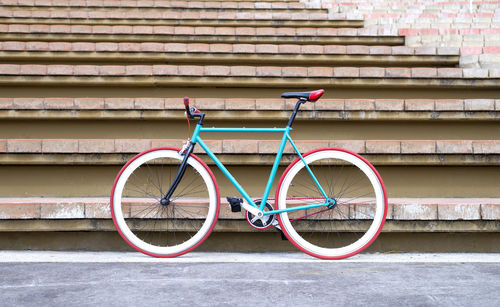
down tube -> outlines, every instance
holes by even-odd
[[[200,137],[197,137],[195,141],[202,147],[207,154],[216,164],[219,168],[224,174],[231,182],[234,186],[240,193],[245,199],[248,203],[254,207],[258,208],[258,207],[253,201],[243,188],[237,181],[230,173],[220,161],[201,139]]]

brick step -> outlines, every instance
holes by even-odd
[[[388,198],[388,204],[387,221],[394,221],[500,221],[500,198]],[[111,219],[109,197],[76,197],[74,198],[0,198],[0,231],[12,231],[13,224],[6,222],[10,220],[70,220],[93,219]],[[221,203],[219,219],[240,220],[244,219],[244,212],[236,213],[230,211],[230,207],[225,198],[221,198]],[[485,229],[464,229],[461,231],[500,231],[500,223],[496,222]],[[423,229],[425,231],[440,231],[434,227]],[[385,231],[397,231],[391,227],[384,227]],[[99,229],[114,231],[107,225],[107,229]],[[151,204],[146,199],[143,204]],[[76,223],[74,230],[85,230],[77,229]],[[355,207],[358,204],[350,204]]]
[[[110,43],[95,43],[96,52],[60,52],[49,52],[38,49],[29,49],[31,44],[27,43],[26,51],[0,51],[0,63],[19,63],[42,64],[48,63],[69,64],[141,64],[212,65],[288,65],[292,63],[297,66],[356,66],[417,67],[427,66],[431,67],[456,67],[459,63],[459,55],[391,55],[391,48],[387,48],[388,54],[382,54],[385,50],[378,51],[376,47],[368,47],[357,54],[338,54],[342,50],[346,50],[345,46],[324,46],[276,45],[278,53],[270,53],[274,50],[268,49],[269,53],[247,53],[251,46],[239,53],[233,53],[234,45],[215,44],[209,45],[189,44],[183,49],[194,50],[187,53],[164,51],[165,44],[155,43],[149,43],[155,45],[139,49],[152,51],[140,52],[130,52],[132,48],[127,45],[128,52],[111,52],[119,49],[118,44],[111,46],[105,45]],[[322,54],[309,54],[300,50],[305,51],[309,50],[315,52],[322,50]],[[71,43],[65,44],[52,43],[62,47],[67,46],[71,47]],[[252,46],[260,49],[273,47],[268,45],[260,46]],[[330,50],[336,54],[325,54],[325,49]],[[359,54],[364,51],[368,53]],[[351,48],[357,50],[361,48]]]
[[[307,6],[297,0],[293,1],[247,1],[226,1],[217,0],[207,1],[178,1],[172,0],[150,1],[145,0],[131,1],[107,1],[91,0],[83,1],[79,0],[35,1],[1,0],[0,5],[6,7],[25,7],[29,8],[33,7],[54,8],[58,7],[67,8],[99,8],[103,7],[114,8],[155,8],[159,9],[168,8],[232,8],[236,9],[255,8],[275,8],[279,9],[286,8],[296,8],[303,9]]]
[[[136,7],[138,6],[124,7],[103,6],[95,7],[61,6],[50,5],[51,15],[66,18],[79,16],[78,12],[83,12],[82,17],[86,13],[98,14],[98,12],[106,12],[111,10],[115,10],[115,16],[121,16],[121,18],[125,18],[137,16],[144,16],[145,13],[166,12],[224,12],[229,14],[235,14],[239,12],[244,12],[268,14],[277,13],[294,13],[317,14],[328,14],[328,9],[312,8],[305,8],[303,3],[285,3],[285,7],[277,7],[253,5],[246,7],[228,7],[221,5],[218,7],[209,2],[205,3],[208,7],[189,7],[175,4],[169,7]],[[44,11],[48,7],[38,6],[25,6],[21,11]],[[19,6],[4,6],[4,10],[8,11],[12,9],[18,11]],[[104,1],[105,4],[114,2]],[[19,17],[24,17],[22,13]]]
[[[295,140],[297,148],[302,152],[324,147],[334,147],[345,148],[361,154],[430,155],[436,155],[440,154],[451,155],[500,155],[500,140],[306,140]],[[177,139],[173,140],[151,139],[0,139],[0,154],[25,154],[29,153],[52,154],[74,153],[79,154],[104,154],[127,153],[138,153],[156,147],[171,147],[180,148],[186,140]],[[243,140],[209,140],[205,141],[212,151],[219,154],[276,154],[280,140],[257,140],[245,139]],[[294,150],[288,143],[283,153],[293,154]],[[203,153],[202,148],[195,148],[195,153]]]
[[[149,26],[199,26],[222,27],[288,27],[297,28],[301,27],[316,28],[362,28],[365,23],[361,20],[342,20],[312,19],[313,16],[304,16],[296,14],[275,14],[268,19],[257,19],[250,13],[240,13],[236,15],[234,19],[218,19],[217,13],[210,14],[202,13],[198,19],[191,19],[183,18],[181,13],[178,19],[170,17],[166,18],[147,15],[142,19],[137,19],[129,18],[125,19],[117,18],[111,18],[105,15],[101,17],[87,18],[56,18],[4,18],[0,17],[0,24],[24,24],[29,25],[33,24],[56,25],[91,25],[110,26],[123,25],[132,26],[136,25]]]
[[[71,111],[62,116],[70,116],[77,111],[105,111],[110,116],[118,118],[122,116],[129,117],[141,113],[140,118],[149,116],[143,111],[151,111],[150,118],[173,119],[184,119],[184,113],[183,98],[166,98],[148,97],[128,98],[108,97],[110,98],[96,97],[75,98],[65,97],[18,97],[16,98],[0,98],[0,110],[5,110],[1,117],[10,116],[16,117],[11,111],[28,111],[25,116],[39,116],[43,113],[35,113],[31,111]],[[418,118],[422,113],[429,112],[435,113],[433,119],[444,119],[440,115],[444,116],[448,112],[454,113],[459,112],[467,113],[464,119],[471,119],[480,112],[486,112],[494,118],[498,118],[500,110],[500,99],[332,99],[322,98],[319,102],[306,104],[301,107],[301,111],[297,116],[297,120],[312,118],[328,118],[331,111],[346,112],[407,112],[406,119],[411,119],[414,114]],[[262,118],[262,114],[268,112],[272,114],[265,116],[271,118],[288,118],[289,112],[294,109],[295,101],[278,98],[202,98],[190,97],[190,103],[201,110],[209,112],[211,118],[222,118],[227,117],[228,112],[245,112],[245,119],[255,119]],[[341,119],[352,119],[352,116],[346,116]],[[129,111],[131,115],[125,115],[124,111]],[[367,116],[365,120],[371,120],[372,116]],[[261,112],[257,116],[256,112]]]
[[[306,45],[310,44],[323,45],[337,44],[344,45],[366,45],[397,46],[404,45],[404,37],[394,36],[373,36],[341,35],[321,36],[317,35],[275,36],[271,35],[267,36],[243,35],[215,35],[176,34],[172,33],[168,34],[110,34],[74,33],[70,34],[58,33],[42,33],[38,34],[17,32],[19,33],[0,34],[0,41],[34,41],[57,42],[63,41],[72,42],[147,42],[180,43],[226,43],[235,44],[239,43],[246,44],[293,44]],[[164,32],[172,32],[168,30]]]
[[[498,70],[449,68],[431,68],[419,67],[407,68],[397,67],[393,68],[373,67],[305,67],[241,66],[147,65],[44,65],[0,64],[0,84],[7,85],[57,85],[98,86],[102,85],[125,86],[195,86],[204,87],[209,86],[242,87],[307,87],[323,87],[328,88],[341,86],[358,87],[368,87],[373,86],[393,88],[399,87],[416,88],[459,88],[494,89],[500,87]]]

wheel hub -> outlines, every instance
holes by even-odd
[[[170,201],[170,200],[163,198],[160,200],[160,204],[164,206],[165,206],[169,205]]]

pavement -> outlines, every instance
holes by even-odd
[[[469,253],[437,254],[398,253],[382,254],[362,254],[339,261],[324,261],[299,253],[209,253],[195,252],[172,259],[157,259],[133,252],[80,252],[30,251],[0,251],[0,306],[216,306],[404,306],[500,306],[500,254]]]

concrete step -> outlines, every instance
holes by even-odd
[[[199,44],[187,44],[187,50],[198,50],[202,52],[193,51],[181,52],[162,51],[165,44],[153,43],[137,52],[131,52],[131,47],[127,46],[128,51],[124,52],[109,51],[110,49],[118,50],[118,44],[103,48],[103,43],[96,43],[96,51],[89,52],[83,51],[70,52],[64,51],[43,51],[39,49],[30,50],[28,46],[33,45],[28,41],[26,51],[0,51],[0,63],[19,63],[42,64],[48,63],[69,64],[155,64],[234,65],[257,65],[261,66],[274,65],[288,65],[291,61],[297,66],[350,66],[367,67],[371,66],[398,67],[420,67],[424,66],[443,67],[458,67],[459,55],[391,55],[391,48],[388,48],[389,54],[370,54],[376,47],[366,48],[366,54],[324,54],[310,54],[299,52],[305,49],[319,47],[321,52],[324,46],[314,46],[306,45],[302,46],[278,45],[278,53],[249,53],[248,51],[236,52],[231,51],[236,45],[215,44],[203,46]],[[345,46],[334,46],[330,45],[331,49],[345,50]],[[270,47],[258,45],[254,48]],[[219,52],[210,51],[219,48]],[[222,52],[226,50],[230,52]]]
[[[500,228],[500,198],[389,198],[389,205],[386,223],[382,232],[498,232]],[[24,231],[116,231],[111,220],[109,198],[92,198],[81,197],[77,198],[0,198],[0,232]],[[215,232],[247,232],[255,230],[249,226],[242,226],[246,223],[243,213],[234,213],[230,211],[228,203],[225,199],[221,199],[221,208],[218,222],[215,228]]]
[[[26,24],[63,25],[97,25],[106,26],[125,25],[132,26],[136,25],[157,26],[200,26],[223,27],[286,27],[297,28],[301,27],[316,28],[363,28],[363,20],[343,20],[311,19],[311,16],[306,16],[290,13],[274,14],[268,19],[254,19],[253,13],[238,13],[234,19],[218,19],[220,14],[208,12],[209,13],[200,13],[199,18],[195,19],[182,18],[182,14],[178,14],[179,18],[146,15],[143,19],[135,18],[111,18],[106,15],[89,18],[28,18],[15,17],[17,18],[0,17],[0,24]]]
[[[166,65],[60,65],[0,64],[0,84],[4,85],[57,86],[129,86],[138,87],[142,86],[209,87],[217,86],[232,87],[278,87],[282,88],[291,87],[322,87],[326,88],[341,87],[430,88],[457,88],[496,89],[500,87],[495,71],[477,69],[410,67],[320,67],[222,66]],[[478,72],[481,73],[482,78],[478,78]]]

